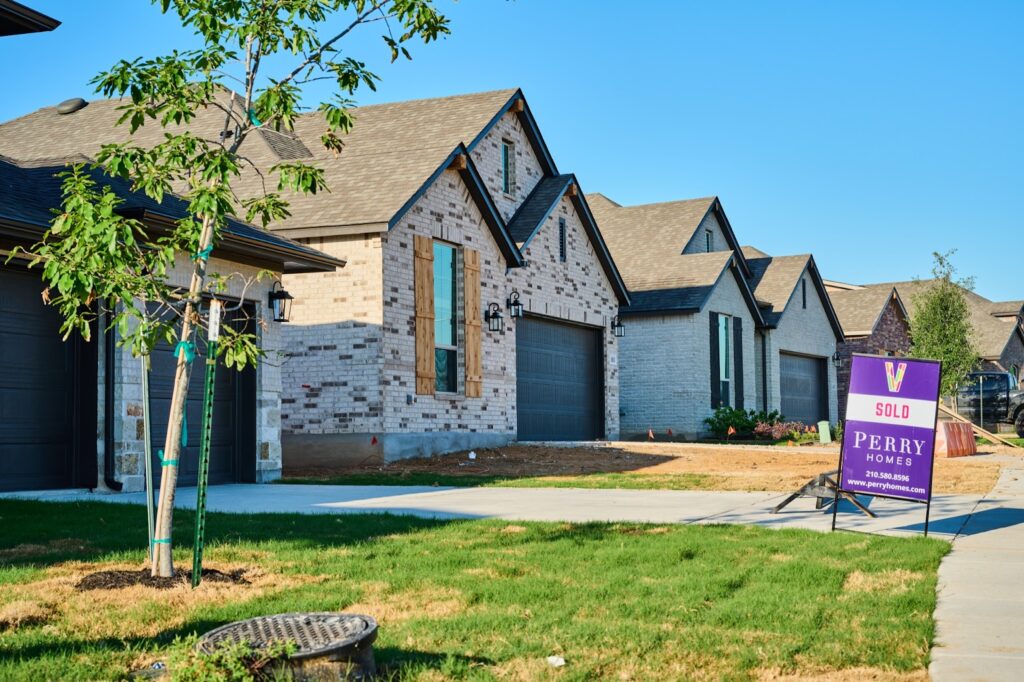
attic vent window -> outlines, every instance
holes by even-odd
[[[258,130],[262,137],[277,157],[282,160],[306,159],[314,157],[312,153],[303,143],[300,139],[294,136],[267,129],[262,128]]]
[[[706,252],[711,253],[714,249],[714,238],[712,230],[705,230],[705,242]]]
[[[560,217],[558,222],[559,232],[559,258],[560,262],[566,262],[567,258],[567,234],[566,221],[564,217]]]
[[[515,189],[515,147],[513,142],[507,139],[501,141],[501,178],[502,192],[510,195],[514,193]]]
[[[802,308],[805,309],[807,308],[807,283],[806,279],[801,279],[802,291]]]

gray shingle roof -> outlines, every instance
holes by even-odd
[[[770,257],[755,258],[748,261],[752,273],[750,285],[761,308],[767,326],[776,326],[781,318],[788,302],[799,282],[801,276],[810,263],[810,255],[796,255],[792,256]]]
[[[661,269],[662,279],[655,275],[629,286],[631,303],[621,311],[625,314],[660,312],[695,312],[700,310],[722,275],[733,262],[732,252],[723,251],[703,254],[675,255],[670,272]]]
[[[308,162],[323,168],[330,192],[311,196],[286,193],[292,217],[274,227],[290,230],[315,227],[374,226],[381,230],[461,142],[469,144],[518,91],[504,90],[484,93],[377,105],[353,109],[356,123],[350,134],[343,137],[344,147],[339,156],[324,148],[319,139],[328,126],[319,112],[299,116],[292,139],[269,142],[263,134],[249,135],[239,151],[264,171],[282,159],[274,149],[297,152],[300,144],[313,153]],[[95,155],[101,143],[128,141],[128,127],[115,125],[121,100],[97,100],[73,114],[60,115],[50,106],[0,125],[0,154],[22,161]],[[189,127],[192,132],[211,140],[218,136],[225,115],[213,107],[201,113]],[[256,172],[247,169],[235,186],[240,196],[256,196],[263,185]],[[144,147],[162,141],[165,130],[151,124],[138,130],[132,140]]]
[[[0,220],[34,227],[40,237],[55,215],[52,209],[60,207],[62,201],[60,173],[68,169],[66,163],[51,161],[21,164],[0,157]],[[241,242],[245,242],[249,251],[262,245],[264,257],[280,261],[287,272],[303,272],[332,269],[343,266],[343,262],[308,246],[233,219],[226,224],[223,245],[226,252],[238,252]],[[128,213],[145,212],[152,215],[176,220],[188,216],[187,207],[184,201],[173,195],[165,196],[163,203],[158,203],[141,192],[134,192],[125,181],[104,176],[97,171],[90,171],[97,184],[109,186],[124,202],[120,209]]]
[[[567,187],[573,182],[573,177],[570,173],[541,179],[531,193],[519,208],[508,224],[509,231],[514,241],[522,248],[532,237],[546,219],[565,192]]]
[[[846,290],[834,289],[830,290],[829,295],[846,335],[850,337],[868,336],[873,332],[885,309],[891,297],[896,296],[899,300],[899,295],[895,288],[880,286]]]

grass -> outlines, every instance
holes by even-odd
[[[654,490],[706,490],[715,489],[715,484],[721,477],[710,474],[645,474],[626,472],[617,472],[554,476],[530,476],[524,477],[463,474],[454,474],[407,471],[389,472],[361,472],[320,478],[310,477],[290,477],[275,481],[282,484],[339,485],[395,485],[418,486],[551,488],[580,488]]]
[[[1006,440],[1019,446],[1024,447],[1024,438],[1016,437],[1011,437],[1007,435],[999,434]],[[993,445],[995,444],[983,437],[976,437],[976,441],[978,445]]]
[[[142,563],[145,537],[143,508],[103,503],[61,504],[4,500],[0,510],[0,680],[120,679],[133,668],[162,657],[175,639],[241,618],[277,612],[344,609],[376,615],[381,623],[376,656],[388,679],[753,679],[770,674],[827,674],[845,670],[847,675],[924,679],[932,639],[937,565],[949,546],[941,541],[728,526],[652,526],[637,524],[510,523],[497,520],[443,521],[382,515],[209,515],[207,565],[222,568],[249,567],[252,585],[227,587],[205,582],[198,590],[137,588],[105,592],[77,592],[73,584],[91,570]],[[190,541],[192,515],[180,510],[176,519],[178,547]],[[568,665],[556,671],[544,661],[548,655],[563,655]],[[174,554],[179,567],[189,563],[188,550]]]

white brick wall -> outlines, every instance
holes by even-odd
[[[763,371],[767,371],[768,395],[768,411],[781,409],[780,351],[825,358],[828,371],[828,398],[830,422],[835,423],[839,416],[837,375],[835,366],[831,359],[836,350],[836,339],[823,305],[811,278],[806,269],[801,277],[807,281],[807,309],[802,308],[801,284],[797,284],[777,328],[765,331],[767,346],[766,350],[767,366]],[[762,381],[760,373],[757,380]]]
[[[543,171],[517,115],[512,113],[506,113],[495,125],[481,141],[471,154],[474,162],[500,213],[505,221],[510,220],[512,216],[543,176]],[[501,176],[501,143],[503,139],[511,140],[514,144],[516,163],[515,186],[512,194],[506,194],[502,191]]]
[[[675,435],[694,437],[707,432],[703,419],[711,415],[709,321],[711,312],[739,317],[743,320],[743,348],[744,406],[752,409],[756,397],[754,322],[733,271],[727,271],[720,279],[700,313],[656,316],[630,316],[625,319],[626,336],[619,340],[621,369],[620,388],[623,413],[621,427],[623,435],[645,434],[649,428],[663,434],[670,428]]]
[[[699,227],[690,240],[685,246],[683,250],[683,254],[690,254],[703,253],[707,252],[705,232],[712,231],[712,251],[728,251],[730,248],[721,226],[713,213],[709,213],[703,220]]]

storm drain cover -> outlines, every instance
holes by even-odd
[[[197,650],[210,654],[222,646],[245,642],[255,648],[263,648],[274,642],[291,641],[298,648],[289,658],[293,660],[350,655],[371,646],[377,635],[377,622],[371,616],[331,613],[293,613],[258,617],[228,624],[207,633],[198,641]]]

